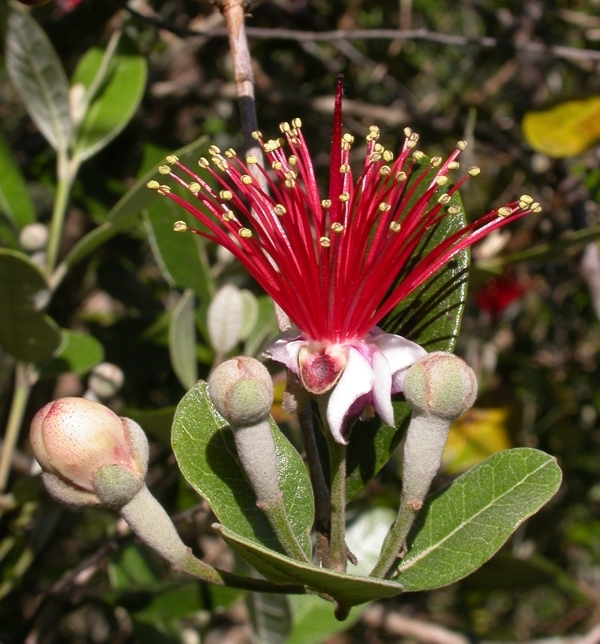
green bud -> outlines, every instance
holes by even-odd
[[[209,397],[217,410],[233,428],[244,427],[254,425],[268,418],[273,399],[273,386],[271,377],[267,369],[258,361],[249,357],[236,357],[221,364],[214,370],[209,379]]]
[[[477,381],[473,370],[461,359],[451,354],[443,352],[433,352],[425,357],[410,368],[404,380],[403,390],[407,401],[413,408],[427,414],[450,420],[457,418],[466,412],[473,404],[477,395]]]

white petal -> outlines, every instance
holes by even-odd
[[[278,336],[264,348],[263,353],[264,356],[283,364],[297,375],[299,375],[298,354],[301,348],[306,342],[299,333],[297,329],[289,329]]]
[[[401,336],[392,334],[382,333],[374,337],[372,341],[381,350],[388,362],[392,374],[409,367],[427,354],[427,351],[417,344]]]
[[[345,419],[351,406],[359,397],[368,393],[372,390],[375,377],[370,364],[356,349],[349,347],[347,364],[341,377],[334,389],[330,397],[327,408],[327,418],[330,430],[336,441],[342,444],[346,443],[342,433]]]
[[[373,405],[377,414],[381,417],[384,422],[391,426],[394,426],[394,414],[391,399],[392,375],[389,364],[383,353],[379,351],[375,351],[373,355],[373,361],[372,366],[374,374],[373,397]]]

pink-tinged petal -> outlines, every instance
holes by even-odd
[[[371,392],[375,379],[374,373],[368,361],[355,348],[349,347],[348,352],[348,358],[346,366],[342,375],[331,395],[328,403],[326,415],[330,430],[336,441],[342,444],[347,443],[343,435],[343,431],[350,407],[359,397]]]
[[[372,362],[372,366],[374,375],[373,396],[373,406],[376,412],[386,424],[394,427],[394,414],[391,399],[392,375],[389,362],[382,352],[374,351]]]
[[[306,345],[306,342],[299,333],[297,329],[292,328],[279,335],[270,343],[264,348],[263,353],[264,356],[282,364],[298,376],[299,376],[299,370],[298,355],[302,347]]]
[[[404,370],[426,355],[427,351],[417,344],[401,336],[385,333],[379,333],[371,340],[378,347],[385,357],[389,365],[391,374],[394,374],[399,371]]]

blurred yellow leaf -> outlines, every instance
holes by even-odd
[[[464,471],[492,454],[510,447],[510,440],[506,425],[510,412],[509,408],[474,408],[458,419],[451,426],[442,461],[442,469],[450,475]]]
[[[564,102],[549,110],[536,112],[529,112],[525,114],[522,124],[523,133],[530,146],[541,153],[554,158],[567,157],[578,155],[600,140],[600,97],[593,97],[588,99]]]

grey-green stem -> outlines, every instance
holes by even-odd
[[[213,567],[196,558],[191,551],[182,541],[171,520],[163,508],[144,485],[140,490],[120,511],[121,515],[140,539],[167,561],[174,569],[184,572],[209,583],[252,591],[291,594],[304,594],[307,590],[301,585],[279,585],[263,580],[243,577]]]

